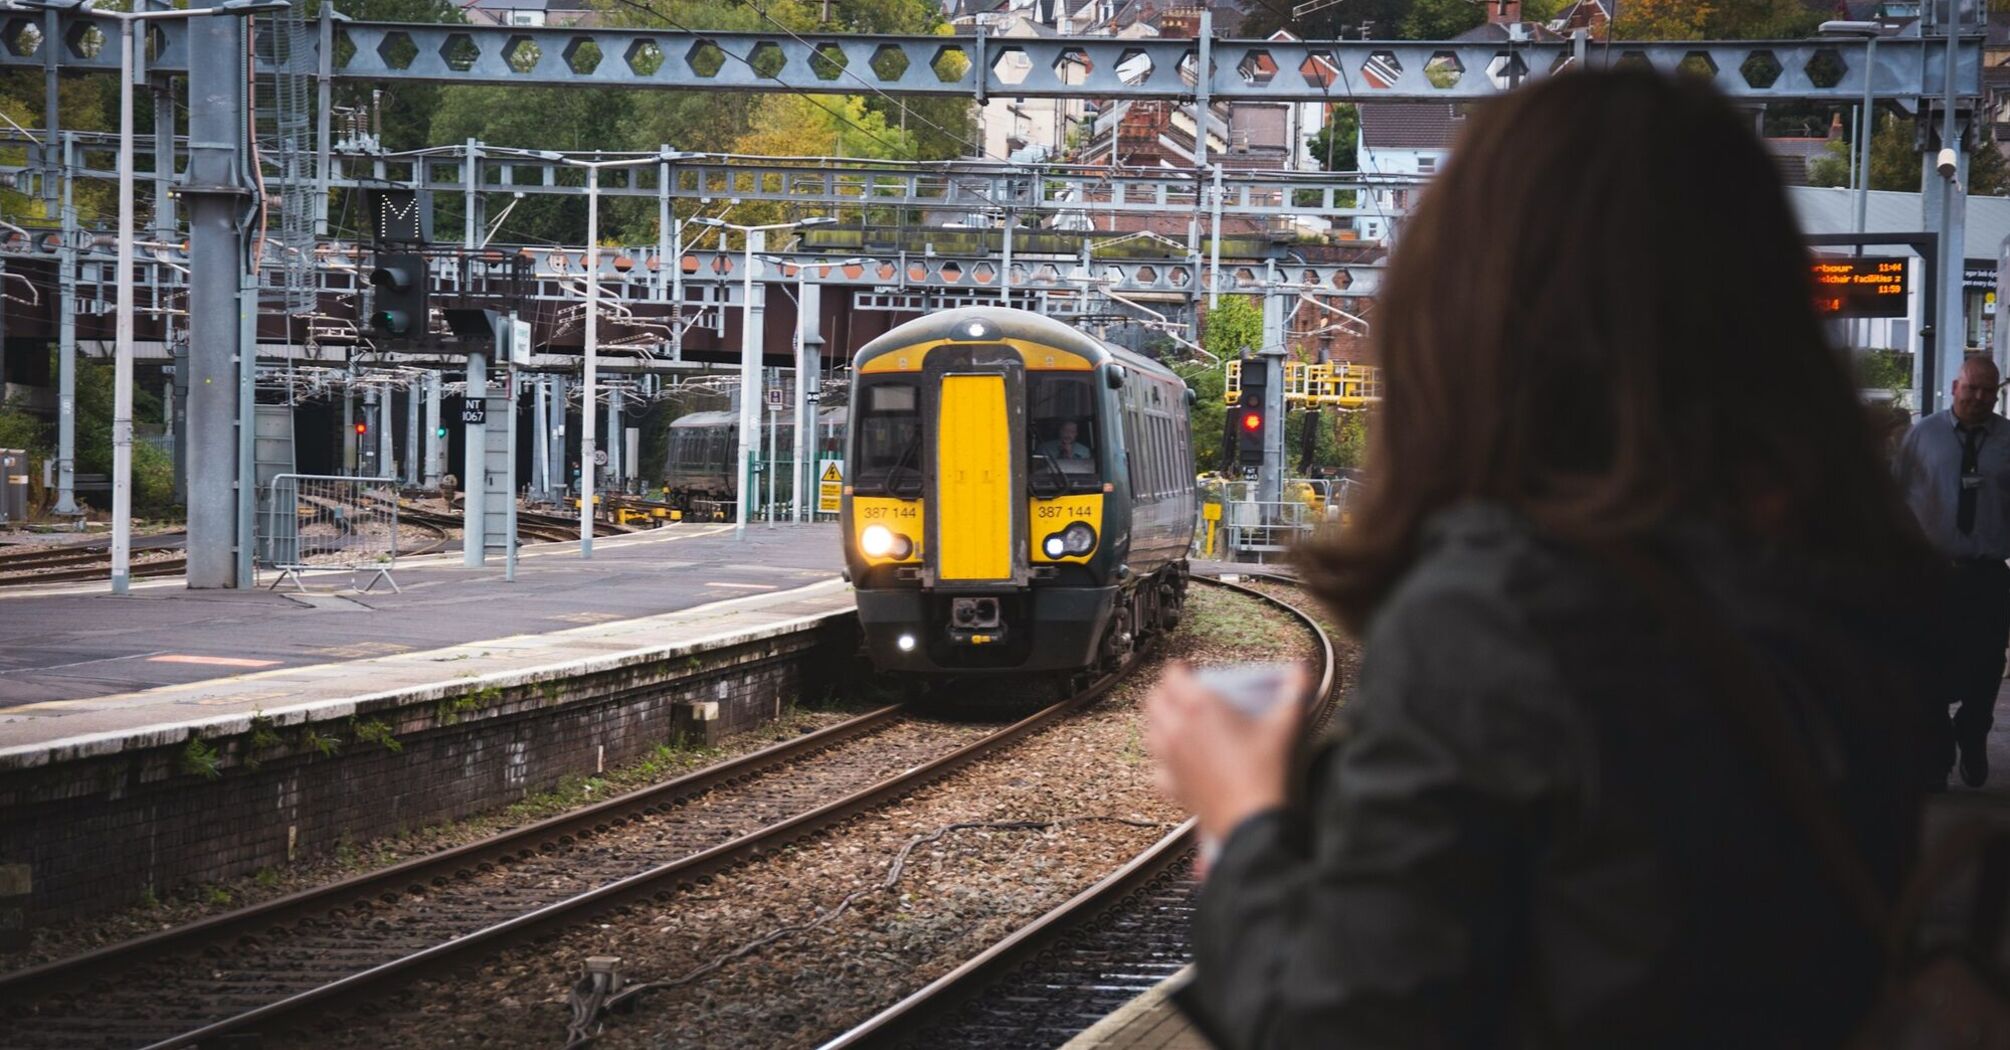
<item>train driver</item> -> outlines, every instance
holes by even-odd
[[[1078,423],[1072,419],[1064,419],[1057,425],[1055,438],[1041,443],[1036,453],[1058,461],[1067,460],[1089,460],[1092,455],[1087,445],[1078,439],[1079,430]]]

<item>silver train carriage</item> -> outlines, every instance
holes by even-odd
[[[842,522],[846,558],[869,655],[881,670],[922,674],[1089,671],[1123,664],[1147,635],[1176,625],[1185,594],[1196,498],[1187,416],[1193,395],[1180,378],[1162,365],[1033,312],[985,307],[938,312],[899,326],[865,346],[855,355]]]
[[[712,511],[729,516],[737,500],[737,474],[734,468],[738,441],[738,415],[731,411],[704,411],[684,414],[668,424],[662,484],[667,503],[687,511]],[[812,462],[841,455],[847,409],[839,406],[816,413],[815,437],[807,446],[807,456]],[[794,455],[794,424],[792,414],[785,412],[776,425],[776,456],[785,462]],[[778,481],[777,500],[786,503],[790,497],[787,473]],[[758,447],[761,455],[767,448],[767,420],[764,412]],[[765,478],[760,483],[762,497],[766,492]]]

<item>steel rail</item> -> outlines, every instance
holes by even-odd
[[[23,587],[41,584],[98,580],[108,580],[110,573],[110,553],[106,552],[95,560],[102,563],[78,568],[47,572],[31,572],[25,575],[11,576],[0,576],[0,588]],[[135,563],[130,566],[129,575],[135,578],[172,576],[185,572],[186,560],[184,556],[159,561]],[[13,567],[0,567],[11,572]]]
[[[1110,875],[1011,934],[934,981],[821,1046],[820,1050],[837,1050],[886,1045],[914,1035],[1015,970],[1022,968],[1067,934],[1120,905],[1124,898],[1188,856],[1194,846],[1195,820],[1189,819]],[[1287,602],[1257,590],[1203,576],[1192,579],[1248,596],[1279,608],[1300,621],[1319,641],[1322,670],[1307,716],[1307,724],[1320,725],[1333,711],[1337,697],[1338,663],[1330,635],[1313,617]],[[1296,585],[1296,581],[1266,575],[1265,580]]]
[[[536,852],[541,845],[586,831],[596,831],[877,730],[898,717],[898,706],[886,706],[818,731],[642,789],[461,846],[420,857],[386,868],[42,965],[0,975],[0,1000],[18,1000],[161,957],[334,909],[345,904],[426,883],[436,876],[503,862]]]
[[[1107,693],[1137,664],[1135,660],[1075,695],[928,762],[823,805],[709,848],[341,979],[150,1045],[144,1050],[172,1050],[235,1033],[254,1031],[270,1035],[300,1023],[310,1012],[321,1012],[374,990],[391,979],[452,966],[478,951],[486,952],[542,937],[622,905],[670,892],[683,885],[757,859],[798,840],[896,800],[1053,723]]]

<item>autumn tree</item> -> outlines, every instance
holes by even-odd
[[[1810,36],[1827,14],[1799,0],[1627,0],[1619,6],[1619,18],[1614,28],[1615,38],[1644,40],[1771,39]]]

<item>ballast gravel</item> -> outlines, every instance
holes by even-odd
[[[1111,872],[1170,830],[1184,816],[1156,790],[1139,707],[1168,656],[1197,664],[1313,658],[1315,641],[1295,620],[1252,599],[1196,584],[1185,624],[1150,662],[1095,706],[896,803],[663,900],[629,908],[536,947],[513,949],[451,979],[421,981],[306,1039],[309,1047],[562,1047],[567,1043],[567,991],[588,956],[615,956],[624,982],[671,980],[694,972],[783,927],[811,926],[722,963],[683,984],[639,996],[630,1010],[610,1015],[595,1048],[764,1048],[814,1046],[905,996]],[[913,840],[959,822],[1067,821],[1045,830],[958,830],[914,849],[896,886],[877,891],[899,851]],[[828,912],[856,891],[855,903],[833,918]]]

